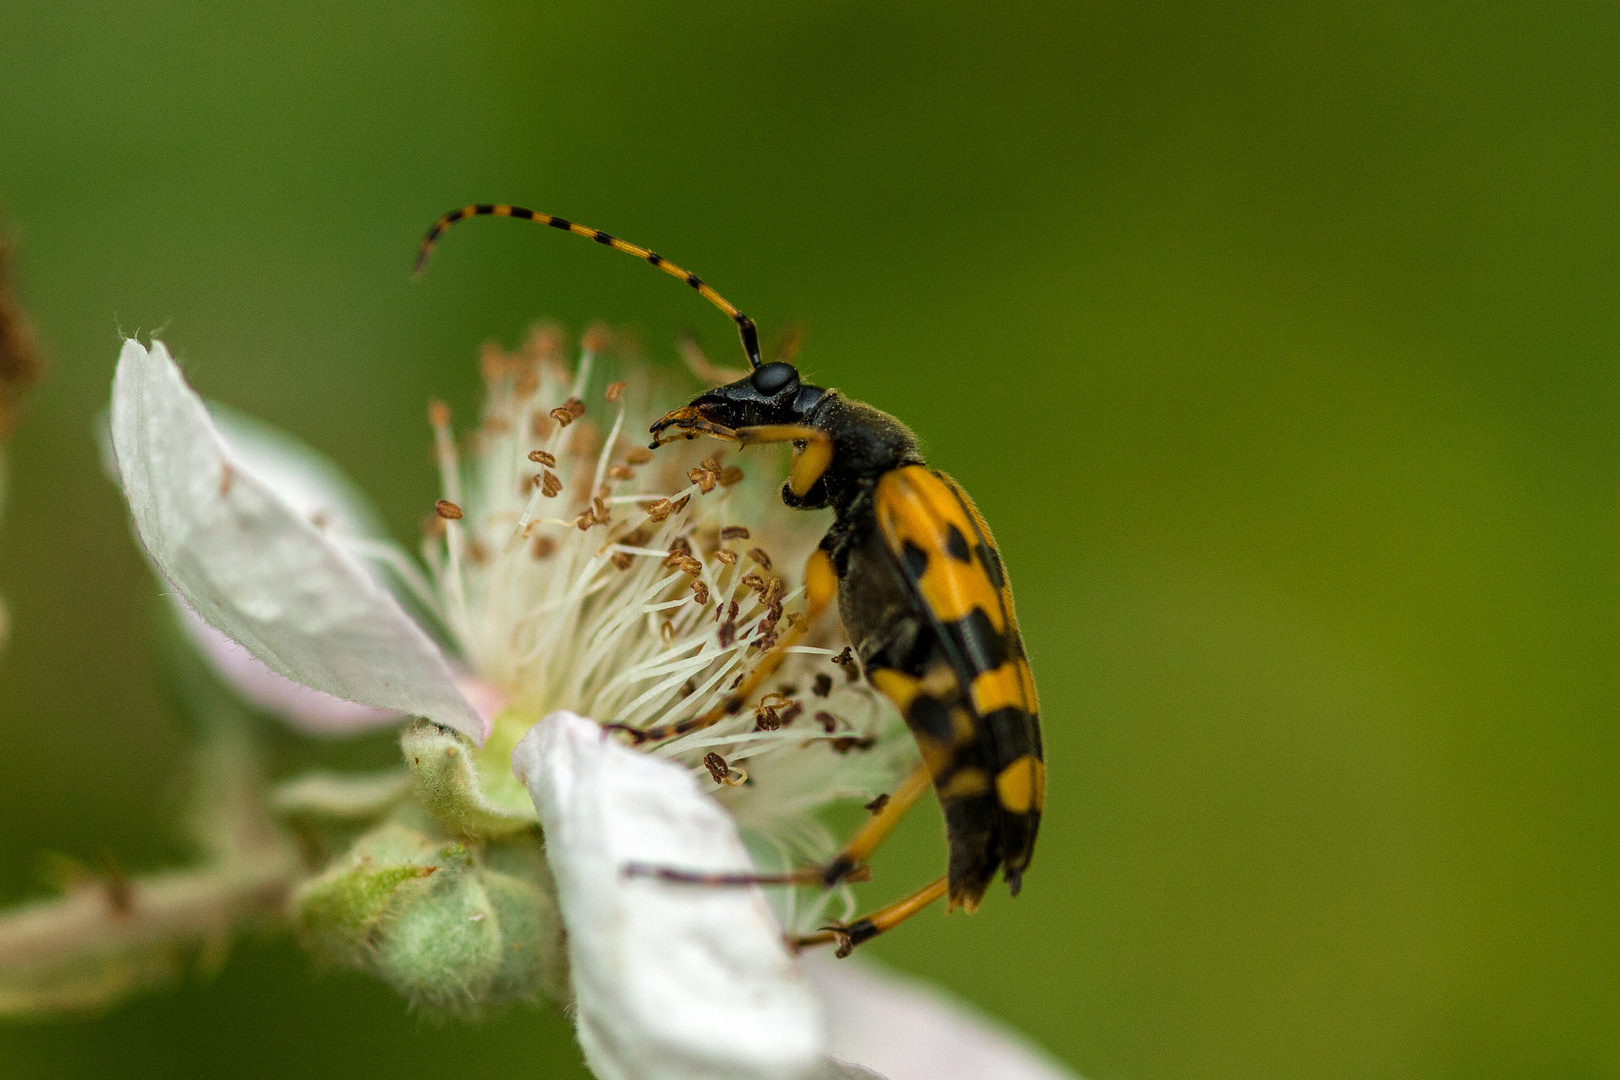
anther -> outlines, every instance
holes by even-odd
[[[727,762],[719,753],[711,751],[705,755],[703,761],[715,783],[723,786],[730,777],[730,768]]]
[[[716,549],[714,556],[726,565],[736,565],[738,560],[738,556],[736,552],[726,548]]]
[[[443,428],[449,425],[451,417],[451,411],[449,405],[442,401],[434,400],[429,403],[428,414],[431,425],[436,428]]]
[[[834,715],[826,711],[817,711],[814,715],[814,719],[818,722],[827,734],[832,734],[838,729],[838,720]]]
[[[649,503],[643,504],[642,508],[652,521],[661,522],[667,519],[675,509],[674,505],[667,497]]]
[[[786,585],[783,579],[779,577],[772,577],[761,594],[761,602],[766,604],[775,610],[775,618],[780,618],[780,602],[786,591]]]
[[[609,479],[616,480],[626,480],[634,478],[634,470],[628,466],[622,465],[612,465],[606,471],[606,475]]]
[[[695,467],[688,470],[687,476],[690,482],[699,486],[701,493],[707,494],[713,491],[718,481],[716,474],[705,469]]]
[[[575,397],[569,397],[562,407],[574,419],[578,419],[584,416],[586,411],[586,407],[582,399]]]
[[[743,470],[733,465],[722,470],[719,476],[719,482],[722,487],[731,487],[742,481],[745,477]]]
[[[720,625],[718,632],[718,642],[721,648],[729,648],[735,643],[737,628],[735,621],[729,619]]]
[[[645,464],[653,460],[654,454],[644,447],[636,446],[626,450],[625,459],[628,464],[633,465]]]
[[[547,469],[541,476],[541,492],[546,497],[556,497],[561,491],[563,486],[559,476]]]
[[[634,559],[630,553],[621,551],[613,554],[610,559],[612,564],[621,571],[625,571],[629,569],[633,563]]]
[[[623,381],[618,381],[610,384],[606,389],[605,395],[606,399],[609,403],[617,403],[620,399],[628,384]]]
[[[460,520],[465,516],[461,507],[447,499],[441,499],[436,502],[435,507],[436,514],[441,518],[448,520]]]
[[[747,553],[749,558],[761,566],[762,569],[769,571],[773,565],[769,555],[761,548],[756,547],[751,549]]]
[[[544,559],[554,554],[559,545],[555,539],[546,535],[535,536],[531,549],[533,557],[537,559]]]
[[[563,427],[566,427],[573,422],[574,416],[567,408],[559,406],[551,410],[548,415],[558,424]]]
[[[726,526],[720,530],[720,540],[750,539],[750,532],[748,528],[744,526]]]
[[[708,604],[710,597],[709,589],[706,583],[700,580],[694,580],[691,585],[694,594],[694,598],[700,607],[706,606]]]
[[[831,662],[837,665],[845,666],[853,664],[854,660],[851,646],[846,646],[839,654],[831,658]]]
[[[878,813],[886,807],[891,797],[887,792],[879,795],[870,802],[864,805],[864,809],[874,814]]]
[[[789,703],[781,712],[779,718],[782,726],[785,727],[789,725],[803,713],[803,705],[797,701]]]
[[[527,456],[530,461],[547,467],[555,467],[557,463],[555,456],[543,450],[536,449],[530,452]]]
[[[830,695],[833,683],[831,677],[824,672],[816,674],[813,683],[812,692],[815,696],[824,698]]]

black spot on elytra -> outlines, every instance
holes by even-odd
[[[907,725],[912,731],[926,735],[943,744],[950,745],[954,740],[954,727],[949,708],[942,702],[926,695],[919,695],[911,704],[906,715]]]
[[[904,544],[901,553],[901,561],[906,573],[913,579],[920,579],[926,570],[929,559],[928,552],[908,540]]]
[[[946,550],[952,558],[961,563],[970,563],[972,558],[972,552],[965,537],[955,524],[949,524],[946,536]]]
[[[1040,757],[1038,730],[1032,717],[1018,708],[1007,707],[993,712],[982,719],[981,726],[988,734],[993,748],[992,755],[995,772],[1028,753]]]
[[[975,608],[969,615],[949,626],[949,631],[956,639],[965,658],[975,674],[993,670],[1000,667],[1011,655],[1007,636],[997,630],[986,613],[980,608]]]

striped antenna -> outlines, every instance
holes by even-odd
[[[704,281],[652,251],[632,244],[596,229],[521,207],[501,204],[477,204],[463,207],[445,214],[434,223],[421,242],[413,274],[420,275],[436,241],[449,226],[464,219],[480,216],[509,217],[532,221],[576,234],[644,260],[653,266],[683,280],[728,316],[736,323],[751,367],[758,368],[762,362],[755,323]]]

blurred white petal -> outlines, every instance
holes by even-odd
[[[871,1068],[892,1080],[1078,1080],[1075,1075],[1017,1033],[934,986],[896,974],[863,958],[836,960],[824,952],[805,955],[802,967],[820,995],[827,1018],[830,1055]]]
[[[285,677],[349,701],[430,718],[482,741],[483,723],[453,685],[451,668],[440,650],[394,600],[331,539],[254,474],[226,446],[200,399],[186,384],[160,341],[150,350],[126,340],[115,376],[110,426],[116,465],[138,534],[158,571],[200,617]]]
[[[759,890],[688,886],[622,875],[630,862],[704,871],[746,871],[751,866],[730,816],[700,791],[688,768],[620,746],[593,720],[558,711],[530,729],[513,753],[513,771],[528,788],[542,824],[567,932],[580,1040],[591,1068],[603,1080],[809,1080],[823,1074],[823,1029],[816,998],[784,946],[781,930]]]
[[[404,714],[345,700],[298,683],[275,672],[245,648],[205,622],[177,596],[172,596],[178,615],[191,640],[218,673],[247,702],[281,718],[308,734],[324,736],[343,736],[397,723]]]
[[[365,495],[325,456],[292,436],[239,411],[214,403],[207,405],[209,416],[235,461],[267,486],[298,515],[311,522],[328,535],[340,539],[384,540],[387,534]]]

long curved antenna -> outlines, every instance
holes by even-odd
[[[481,216],[511,217],[532,221],[576,234],[642,259],[665,272],[683,280],[728,316],[736,323],[751,367],[756,368],[762,363],[756,325],[753,320],[741,312],[704,281],[650,250],[629,243],[604,232],[557,217],[516,206],[501,204],[475,204],[446,213],[434,223],[421,242],[413,273],[420,275],[437,239],[450,225],[467,218]]]

